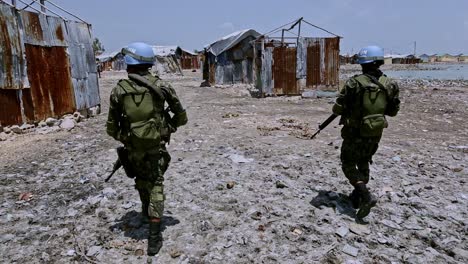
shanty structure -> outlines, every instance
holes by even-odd
[[[388,54],[384,56],[384,63],[387,64],[417,64],[421,62],[420,58],[418,58],[412,54]]]
[[[200,60],[199,55],[194,52],[189,51],[180,47],[178,47],[176,51],[176,55],[179,60],[182,69],[185,70],[195,70],[200,69]]]
[[[254,57],[256,58],[254,66],[255,85],[261,96],[278,95],[299,95],[308,90],[320,89],[323,90],[337,90],[339,85],[339,67],[340,63],[339,52],[340,39],[341,37],[322,28],[316,26],[301,18],[290,23],[283,27],[278,28],[266,34],[259,36],[255,39]],[[302,23],[324,31],[333,37],[307,37],[301,36],[301,29]],[[285,37],[285,33],[294,31],[294,37]],[[281,37],[274,37],[273,34],[281,31]]]
[[[96,56],[96,58],[101,66],[102,71],[107,71],[112,70],[117,71],[126,70],[126,65],[124,59],[124,55],[119,51],[114,51],[116,52],[106,53]]]
[[[435,62],[441,62],[452,63],[457,62],[459,61],[458,56],[459,55],[453,55],[446,53],[442,54],[439,54],[435,55]]]
[[[235,32],[220,39],[205,47],[203,70],[203,79],[208,80],[210,84],[222,84],[245,83],[253,83],[253,61],[254,57],[253,46],[253,41],[261,34],[252,29],[247,29],[245,30]]]
[[[459,62],[461,62],[468,63],[468,54],[460,54],[459,58]]]
[[[419,57],[421,62],[424,63],[430,63],[435,62],[435,54],[421,54]]]
[[[152,46],[155,57],[155,62],[154,69],[158,74],[169,73],[174,73],[183,74],[179,62],[177,58],[176,53],[178,46]]]
[[[95,58],[92,46],[92,36],[91,25],[83,21],[79,22],[73,21],[57,16],[45,15],[46,6],[40,6],[40,10],[31,5],[28,9],[32,9],[37,12],[26,11],[24,7],[20,8],[0,0],[0,125],[10,125],[43,120],[49,117],[56,117],[79,110],[85,110],[100,104],[97,72]],[[47,1],[47,5],[55,5],[52,1]],[[54,12],[47,8],[49,14]]]

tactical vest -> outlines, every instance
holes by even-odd
[[[360,102],[354,102],[354,104],[359,104],[358,109],[359,109],[357,118],[359,118],[357,123],[359,128],[360,136],[365,137],[379,137],[382,135],[384,128],[389,127],[385,115],[385,111],[389,102],[388,93],[388,87],[391,81],[385,75],[381,76],[378,80],[363,74],[354,77],[359,84],[357,100]]]
[[[121,80],[118,85],[121,87],[124,92],[122,97],[121,110],[123,114],[122,131],[124,135],[127,147],[131,149],[145,150],[146,149],[153,149],[160,146],[161,138],[161,131],[163,128],[164,98],[160,98],[153,93],[149,88],[142,86],[131,80]]]

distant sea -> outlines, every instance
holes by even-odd
[[[452,80],[468,80],[468,64],[446,64],[448,65],[440,64],[430,64],[426,65],[422,64],[419,64],[418,67],[424,70],[418,69],[412,70],[413,69],[405,70],[386,70],[384,71],[387,76],[397,79],[429,79]],[[423,69],[427,68],[427,70]]]

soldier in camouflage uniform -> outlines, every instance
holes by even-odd
[[[120,80],[117,85],[112,91],[110,99],[110,106],[107,124],[107,133],[115,139],[123,143],[128,154],[129,165],[123,164],[126,172],[129,177],[135,178],[135,186],[139,193],[142,204],[142,214],[149,218],[150,228],[148,243],[148,255],[152,256],[158,253],[162,245],[161,224],[164,208],[164,174],[168,167],[171,158],[165,146],[169,141],[171,133],[175,132],[178,127],[187,124],[187,115],[178,98],[174,89],[167,83],[163,82],[156,76],[150,74],[149,69],[154,63],[154,54],[152,48],[144,43],[133,43],[122,50],[127,65],[128,79]],[[165,111],[165,104],[169,105]]]
[[[369,46],[361,50],[358,55],[358,62],[362,67],[362,74],[351,77],[340,91],[339,97],[333,107],[333,113],[341,116],[340,123],[343,127],[341,133],[343,140],[341,151],[342,170],[354,189],[350,196],[354,208],[359,209],[356,216],[361,219],[369,214],[371,208],[375,206],[377,202],[376,197],[370,193],[367,187],[369,180],[369,166],[372,162],[372,157],[376,152],[384,130],[388,125],[385,116],[396,116],[400,108],[399,89],[397,83],[389,79],[379,68],[384,62],[384,50],[376,46]]]

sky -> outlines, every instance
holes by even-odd
[[[362,46],[377,45],[384,47],[386,53],[413,54],[416,41],[416,54],[429,53],[468,53],[468,0],[288,0],[232,0],[228,1],[218,0],[137,0],[130,1],[118,0],[51,0],[55,3],[73,13],[93,25],[93,35],[101,40],[107,52],[115,51],[133,41],[142,41],[155,45],[177,45],[190,50],[200,49],[220,38],[235,31],[251,28],[264,33],[301,17],[310,22],[343,37],[341,41],[341,54],[356,53]],[[304,25],[301,35],[312,36],[329,36]]]

